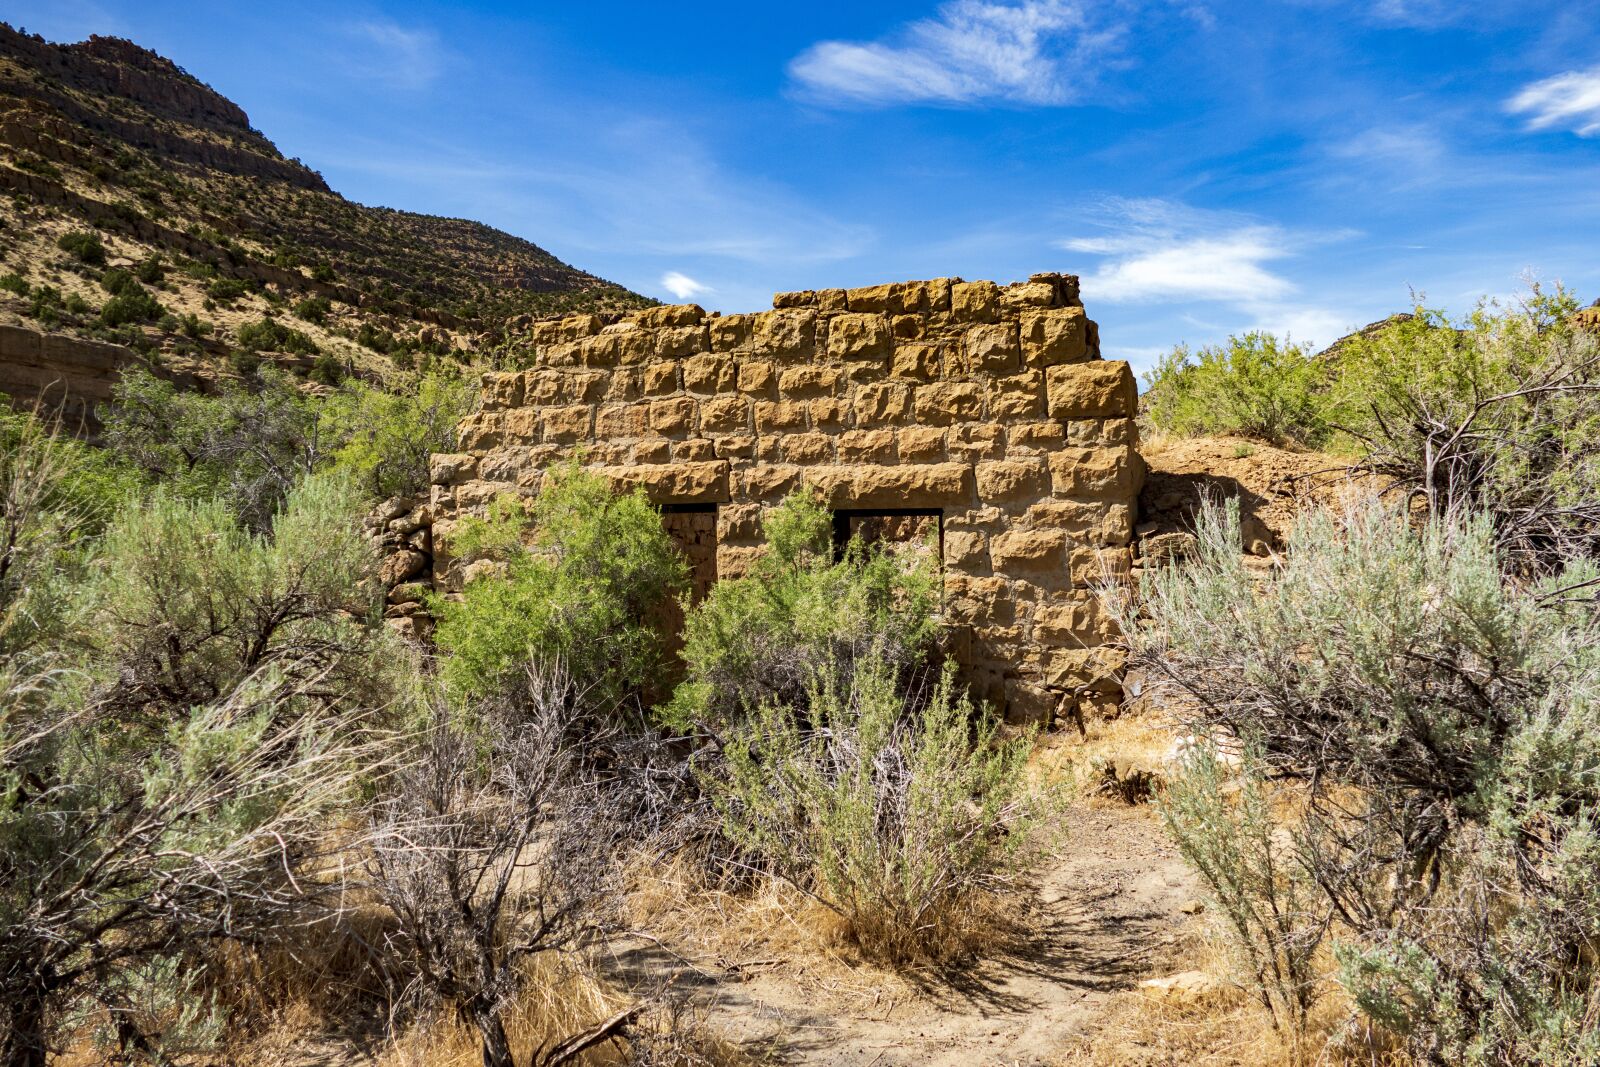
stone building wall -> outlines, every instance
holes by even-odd
[[[1042,274],[1009,286],[952,279],[780,294],[769,312],[717,316],[692,305],[659,307],[623,316],[581,315],[535,325],[526,370],[485,375],[480,407],[460,425],[460,452],[432,457],[435,577],[442,589],[460,588],[464,567],[449,555],[450,526],[503,492],[534,494],[546,466],[576,453],[619,486],[640,486],[669,511],[701,505],[700,553],[714,552],[715,577],[737,577],[761,551],[761,513],[799,485],[814,486],[849,523],[908,514],[939,523],[946,602],[954,649],[976,690],[1018,719],[1036,720],[1114,699],[1120,670],[1093,586],[1126,575],[1142,466],[1136,448],[1136,386],[1126,363],[1100,360],[1096,327],[1084,314],[1073,275]],[[867,522],[872,529],[898,530],[905,522]]]

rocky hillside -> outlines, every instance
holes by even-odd
[[[279,358],[319,377],[451,357],[462,360],[499,336],[508,321],[574,310],[621,310],[652,302],[568,265],[535,245],[479,223],[358,205],[331,191],[319,173],[281,154],[236,105],[167,60],[126,40],[100,37],[60,46],[0,24],[0,323],[121,344],[167,366],[217,367]]]

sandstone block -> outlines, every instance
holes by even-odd
[[[800,431],[807,429],[806,410],[805,404],[794,401],[759,401],[754,404],[754,413],[757,432],[763,435]]]
[[[758,354],[789,360],[810,358],[814,349],[816,313],[813,309],[783,309],[753,315],[751,345]]]
[[[762,517],[765,511],[759,504],[731,504],[719,508],[717,514],[717,539],[719,543],[750,541],[758,540],[762,534]]]
[[[863,385],[856,390],[853,404],[856,426],[862,428],[867,428],[904,422],[909,418],[911,406],[911,388],[905,385],[895,384]]]
[[[712,351],[722,353],[731,352],[745,347],[750,341],[752,334],[752,316],[747,314],[736,314],[712,318],[707,322]]]
[[[737,387],[739,391],[752,394],[770,395],[777,381],[772,363],[764,361],[751,361],[739,363],[737,374]]]
[[[679,463],[708,461],[716,459],[712,441],[705,438],[692,438],[673,443],[671,450],[671,461]]]
[[[694,427],[697,406],[694,400],[682,397],[653,401],[650,406],[650,424],[653,431],[660,434],[668,435],[689,433]]]
[[[765,546],[732,546],[719,544],[717,550],[717,573],[719,580],[730,580],[746,576],[765,553]]]
[[[481,392],[484,409],[512,408],[522,404],[523,375],[516,373],[489,373],[482,376]]]
[[[815,291],[776,292],[773,297],[772,305],[774,309],[778,309],[815,306],[817,299],[817,295]]]
[[[611,404],[600,407],[596,412],[595,425],[595,437],[601,440],[638,437],[649,433],[649,408],[648,404],[630,403],[626,404]]]
[[[895,433],[888,430],[854,430],[843,433],[838,440],[838,454],[840,463],[866,463],[887,464],[895,461]]]
[[[540,434],[540,422],[538,408],[518,408],[507,412],[504,423],[504,435],[509,442],[523,444],[537,442]]]
[[[1030,367],[1040,368],[1080,362],[1088,358],[1086,316],[1081,306],[1024,311],[1021,316],[1021,333],[1024,361]]]
[[[451,453],[435,453],[430,456],[430,482],[436,485],[450,486],[459,485],[475,478],[478,470],[478,458],[469,454]]]
[[[588,439],[591,435],[593,408],[585,403],[544,409],[544,441],[551,443],[570,443]]]
[[[656,465],[600,468],[599,472],[616,488],[625,491],[641,486],[651,501],[656,504],[719,503],[729,500],[729,464],[724,461],[673,463]]]
[[[785,462],[810,465],[832,461],[834,449],[833,438],[826,434],[813,432],[788,435],[782,438],[782,453]]]
[[[904,428],[898,432],[897,439],[899,455],[902,460],[908,462],[927,462],[945,458],[947,433],[942,428],[917,426]]]
[[[893,376],[929,382],[938,377],[941,371],[940,349],[935,345],[918,342],[903,342],[895,345],[891,358],[890,371]]]
[[[992,379],[989,388],[989,410],[991,417],[999,419],[1034,419],[1044,414],[1044,378],[1041,372],[1033,369],[1014,376]]]
[[[779,388],[781,395],[787,398],[806,398],[831,394],[838,389],[841,377],[838,371],[831,368],[812,365],[785,368],[779,375]]]
[[[641,327],[648,329],[699,325],[705,318],[705,312],[699,305],[687,304],[685,305],[666,305],[647,309],[637,313],[636,320]]]
[[[458,425],[457,434],[459,446],[466,451],[484,451],[499,445],[503,442],[503,412],[476,412],[463,419]]]
[[[1007,624],[1013,619],[1015,606],[1011,596],[1011,584],[1002,577],[976,577],[947,571],[944,578],[945,614],[954,622],[971,625],[992,623]]]
[[[1012,283],[999,291],[1001,307],[1007,311],[1020,312],[1030,308],[1047,308],[1052,306],[1057,298],[1056,287],[1048,282]]]
[[[650,364],[644,368],[643,389],[646,396],[666,396],[677,392],[679,388],[679,364],[675,361],[665,361]]]
[[[527,371],[523,373],[523,402],[532,405],[544,405],[557,402],[563,398],[563,384],[565,376],[561,372],[545,369]]]
[[[996,374],[1013,372],[1019,368],[1021,349],[1018,328],[1014,323],[992,323],[970,326],[964,334],[963,343],[969,367],[974,371]]]
[[[998,320],[999,306],[999,287],[991,281],[953,283],[951,290],[951,315],[956,321],[973,322],[994,322]]]
[[[1012,449],[1044,451],[1048,452],[1062,447],[1067,439],[1066,429],[1068,425],[1055,421],[1036,421],[1038,422],[1015,423],[1008,426],[1008,435]]]
[[[1049,457],[1056,495],[1077,498],[1129,498],[1138,489],[1139,457],[1128,448],[1100,448],[1096,449],[1066,449],[1055,452]]]
[[[968,531],[946,532],[944,539],[944,560],[946,564],[968,571],[982,569],[988,565],[987,539],[984,534]]]
[[[1097,599],[1083,599],[1062,605],[1041,607],[1035,614],[1033,633],[1034,641],[1045,644],[1080,647],[1098,644],[1116,638],[1120,632],[1114,620],[1104,610]]]
[[[1007,722],[1016,725],[1048,725],[1058,700],[1057,695],[1044,688],[1019,679],[1008,679],[1005,684],[1005,718]]]
[[[654,438],[641,441],[632,446],[630,457],[635,463],[666,463],[671,461],[672,457],[671,441],[659,438]]]
[[[639,329],[616,335],[614,342],[617,354],[618,365],[636,365],[644,363],[655,354],[655,338],[653,332]]]
[[[682,376],[683,388],[688,392],[700,394],[712,394],[730,391],[734,388],[735,378],[734,366],[730,358],[724,355],[702,354],[687,358],[682,365]]]
[[[616,402],[638,400],[643,394],[643,371],[637,367],[620,368],[613,372],[608,383],[605,400]]]
[[[990,556],[995,569],[1006,573],[1037,574],[1048,572],[1065,572],[1067,561],[1067,539],[1061,532],[1047,530],[1011,530],[994,536],[990,544]]]
[[[704,433],[746,433],[749,429],[749,403],[741,396],[719,396],[703,401],[700,408],[700,430]]]
[[[848,411],[842,398],[835,396],[825,396],[809,401],[808,406],[812,428],[818,430],[836,431],[843,429],[847,421]]]
[[[733,458],[748,459],[754,455],[756,438],[752,436],[742,435],[736,435],[718,438],[715,443],[715,450],[719,458]]]
[[[966,505],[973,497],[971,468],[964,464],[947,463],[943,464],[886,466],[818,467],[804,471],[805,482],[819,489],[830,507],[878,508],[883,507],[939,508]]]
[[[565,399],[571,402],[595,403],[603,399],[609,389],[609,376],[606,372],[589,370],[567,374],[563,394]]]
[[[983,462],[977,465],[976,480],[979,499],[989,503],[1006,503],[1026,499],[1035,499],[1049,492],[1050,478],[1044,459],[1006,460]]]
[[[675,358],[709,350],[710,346],[707,328],[703,326],[679,326],[664,328],[652,331],[655,355],[662,358]]]
[[[972,463],[984,459],[1000,459],[1005,453],[1005,431],[1001,426],[991,423],[967,423],[951,428],[948,448],[953,458]]]
[[[847,294],[845,289],[832,288],[817,291],[817,298],[816,305],[820,311],[829,312],[841,312],[848,309]]]
[[[798,467],[766,464],[749,468],[741,473],[744,495],[752,500],[765,500],[786,495],[799,485],[801,472]]]
[[[1072,550],[1070,561],[1072,584],[1079,588],[1094,588],[1124,582],[1129,578],[1131,570],[1131,550],[1126,547],[1100,548],[1079,547]]]
[[[969,383],[939,383],[920,386],[916,389],[914,408],[917,421],[925,425],[944,425],[979,418],[982,412],[982,396],[979,386]]]
[[[1121,361],[1092,361],[1078,364],[1053,367],[1047,371],[1047,382],[1049,415],[1055,419],[1065,419],[1119,416],[1132,417],[1137,414],[1137,389],[1128,363]]]
[[[828,322],[828,354],[831,359],[843,361],[858,361],[887,357],[891,349],[892,339],[887,321],[882,315],[848,313],[835,316]]]

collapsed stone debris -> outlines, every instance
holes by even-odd
[[[692,305],[658,307],[625,315],[578,315],[534,325],[525,370],[484,375],[480,408],[460,424],[459,452],[432,457],[433,581],[445,591],[461,588],[466,562],[450,556],[450,528],[503,493],[536,494],[546,467],[574,456],[619,487],[641,486],[685,540],[697,587],[744,573],[762,550],[761,513],[797,487],[812,486],[835,510],[841,536],[864,531],[885,538],[937,536],[954,654],[977,693],[1022,722],[1076,716],[1116,701],[1122,663],[1112,647],[1113,625],[1100,609],[1097,586],[1126,579],[1142,466],[1137,450],[1135,381],[1126,362],[1101,360],[1096,325],[1085,316],[1074,275],[1040,274],[1010,285],[949,279],[778,294],[767,313],[719,315]]]

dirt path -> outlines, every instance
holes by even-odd
[[[1189,918],[1181,908],[1199,894],[1195,881],[1147,808],[1076,806],[1065,815],[1070,834],[1057,861],[1042,873],[1039,892],[1040,930],[1026,951],[1008,959],[987,961],[951,981],[920,988],[864,968],[842,976],[835,965],[816,975],[786,961],[760,961],[740,969],[701,968],[695,992],[712,1027],[751,1050],[769,1050],[775,1062],[828,1067],[863,1067],[1051,1064],[1064,1041],[1091,1020],[1110,995],[1144,979]],[[659,948],[637,945],[618,957],[625,970],[640,974],[672,967]]]

